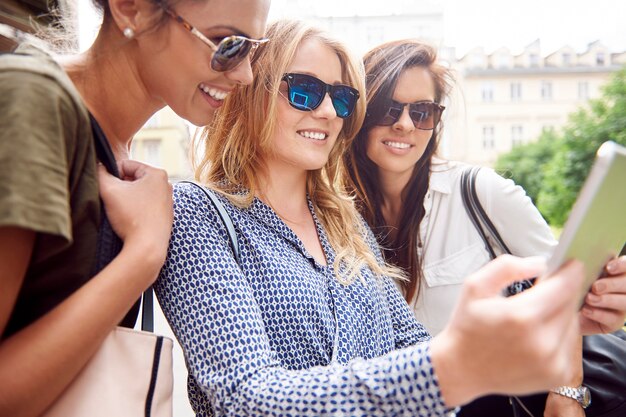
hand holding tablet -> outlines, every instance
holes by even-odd
[[[586,295],[594,281],[604,273],[604,267],[608,261],[619,253],[626,241],[626,148],[613,142],[605,142],[599,149],[592,169],[580,193],[563,230],[559,243],[548,263],[547,275],[552,273],[568,260],[577,259],[583,262],[585,270],[585,281],[579,293],[579,305],[583,304]]]

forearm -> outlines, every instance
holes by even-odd
[[[544,417],[576,417],[585,415],[583,408],[576,400],[553,392],[549,392],[546,402],[546,406],[544,412]],[[565,383],[566,386],[573,387],[579,387],[583,382],[582,351],[582,336],[576,340],[576,348],[572,353],[570,360],[570,365],[574,372],[571,379]]]
[[[391,352],[381,357],[368,360],[355,360],[346,365],[336,364],[308,369],[291,371],[278,367],[269,367],[260,369],[250,377],[241,378],[242,382],[233,393],[226,389],[210,390],[209,396],[218,400],[214,404],[216,415],[284,415],[288,414],[306,416],[330,415],[407,416],[419,415],[444,416],[446,411],[437,386],[437,381],[432,371],[427,344]]]
[[[77,291],[47,314],[0,344],[0,415],[21,416],[38,416],[59,395],[94,353],[108,333],[123,317],[142,292],[156,277],[160,266],[153,260],[147,260],[142,250],[136,246],[126,245],[121,253],[102,271]]]

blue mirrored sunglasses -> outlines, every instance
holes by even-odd
[[[310,111],[315,109],[320,106],[323,101],[326,94],[329,94],[334,108],[338,117],[343,118],[349,117],[353,112],[360,95],[356,89],[346,85],[330,85],[319,79],[310,75],[294,73],[288,73],[283,76],[282,80],[287,82],[288,88],[288,93],[287,98],[291,106],[302,111]]]

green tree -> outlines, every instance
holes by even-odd
[[[543,183],[545,167],[553,158],[560,143],[561,137],[552,129],[543,131],[538,140],[530,143],[515,147],[508,153],[501,155],[496,162],[495,169],[502,175],[507,178],[511,178],[515,183],[523,187],[535,204]]]
[[[626,67],[614,74],[609,83],[604,87],[601,98],[590,101],[589,106],[578,111],[570,116],[552,160],[546,165],[543,174],[543,183],[537,198],[538,208],[551,224],[557,226],[562,226],[567,218],[578,193],[581,188],[594,160],[596,151],[603,142],[611,140],[626,146]]]

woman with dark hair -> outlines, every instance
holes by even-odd
[[[375,232],[387,260],[406,271],[409,278],[399,283],[405,297],[412,307],[417,318],[434,336],[446,328],[461,292],[465,278],[489,262],[490,255],[463,205],[460,180],[468,165],[438,158],[437,152],[442,126],[440,121],[451,87],[452,79],[449,69],[438,63],[436,49],[416,40],[402,40],[384,44],[371,50],[364,56],[367,96],[367,114],[362,128],[344,157],[347,168],[346,182],[354,192],[362,214]],[[556,243],[548,226],[522,188],[503,178],[490,169],[482,168],[476,177],[476,192],[487,214],[512,252],[518,256],[549,256]],[[595,284],[581,314],[582,332],[595,334],[599,327],[618,329],[623,322],[626,305],[625,282],[626,256],[610,262],[614,276],[604,290]],[[576,416],[583,410],[576,402],[566,398],[564,407],[571,407]],[[611,300],[615,295],[620,302],[615,305]],[[573,379],[580,383],[580,373]]]
[[[345,158],[362,213],[377,235],[387,259],[407,271],[409,279],[400,283],[406,300],[415,307],[416,316],[433,335],[439,333],[447,322],[460,291],[463,279],[489,261],[489,254],[485,250],[474,226],[465,215],[460,190],[460,177],[467,165],[438,158],[437,152],[442,130],[441,116],[453,82],[450,70],[439,63],[435,49],[419,41],[403,40],[382,45],[366,54],[364,61],[366,72],[368,108],[365,122]],[[519,256],[548,256],[556,243],[547,224],[522,189],[489,169],[479,171],[476,188],[485,209],[506,242],[510,242],[513,253]]]
[[[270,0],[214,0],[210,1],[142,0],[98,0],[104,20],[92,48],[79,55],[57,57],[27,43],[0,57],[0,282],[0,416],[39,416],[66,388],[118,322],[133,327],[137,311],[127,314],[145,289],[155,280],[166,255],[172,222],[171,188],[165,172],[128,159],[133,136],[156,111],[168,105],[180,116],[197,125],[207,125],[228,94],[239,85],[252,82],[249,55],[260,43],[264,30]],[[106,240],[101,236],[112,227],[119,237]],[[100,196],[110,223],[106,224]],[[97,163],[98,158],[111,173]]]

